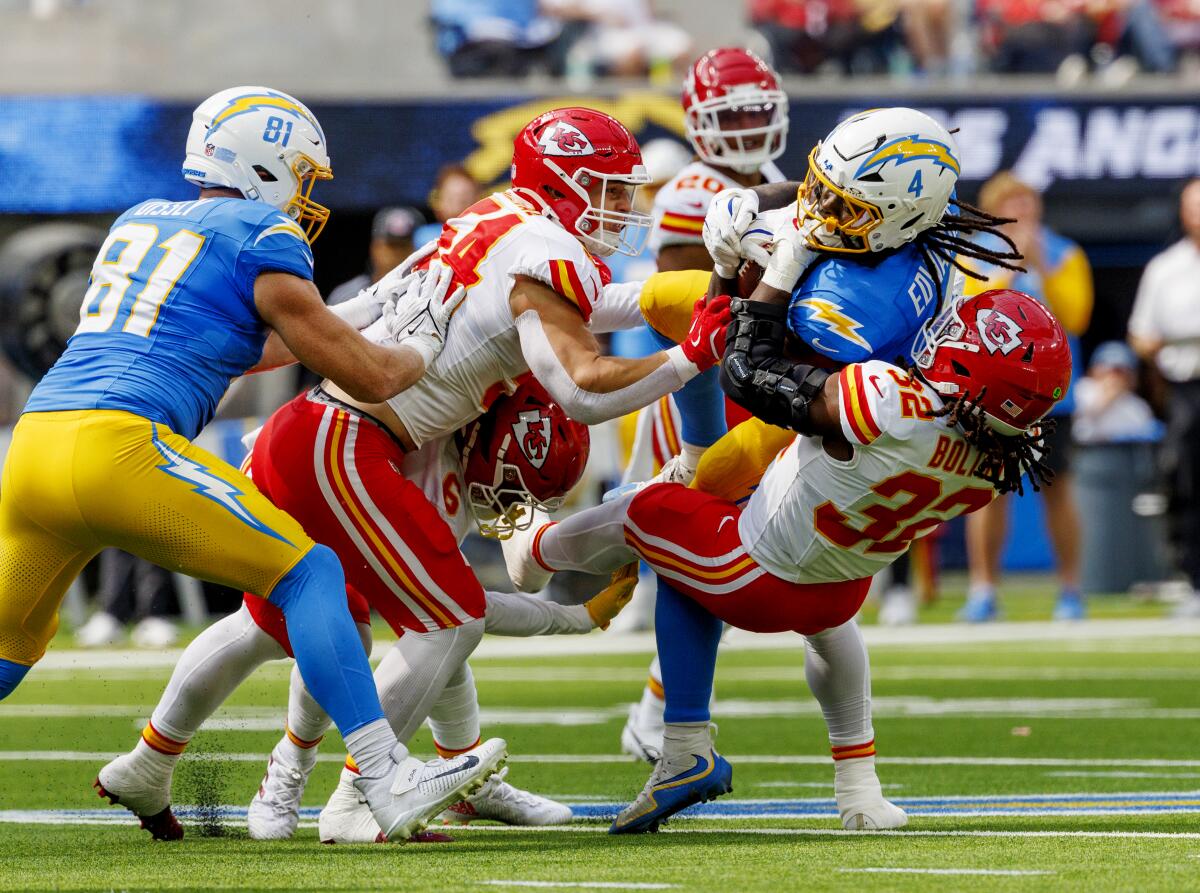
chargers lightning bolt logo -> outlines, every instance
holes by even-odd
[[[251,528],[290,545],[296,546],[255,517],[238,499],[245,493],[229,482],[219,477],[199,463],[175,451],[158,438],[157,426],[153,427],[152,443],[167,463],[156,467],[169,475],[193,485],[193,491],[217,503]]]
[[[820,323],[832,333],[869,352],[873,351],[872,345],[857,332],[863,325],[845,314],[837,303],[823,298],[807,298],[796,302],[796,306],[803,306],[809,310],[808,319]]]
[[[917,133],[888,142],[880,147],[862,162],[854,176],[858,178],[889,161],[894,159],[898,165],[911,161],[924,159],[933,161],[936,165],[953,171],[956,175],[960,173],[960,164],[948,146],[938,141],[920,138]]]

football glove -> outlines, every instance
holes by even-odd
[[[422,356],[427,370],[443,347],[450,318],[465,296],[467,289],[463,286],[454,287],[453,270],[435,261],[424,271],[412,274],[404,292],[391,299],[384,305],[382,313],[383,324],[391,339],[418,352]]]

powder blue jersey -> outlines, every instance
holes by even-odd
[[[254,304],[254,282],[261,272],[277,271],[312,280],[313,258],[305,233],[295,221],[266,203],[234,198],[208,198],[185,202],[146,200],[117,218],[96,259],[80,313],[80,323],[61,358],[35,387],[24,412],[94,409],[124,410],[158,422],[192,439],[212,417],[231,381],[259,361],[268,331]]]
[[[934,258],[938,273],[936,280],[925,263],[923,250],[911,243],[885,255],[826,256],[808,269],[795,290],[789,306],[789,330],[816,351],[842,365],[877,359],[904,366],[909,362],[915,337],[923,325],[935,314],[952,285],[955,272],[947,261]]]

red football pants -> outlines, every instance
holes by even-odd
[[[250,470],[256,486],[277,506],[296,518],[313,539],[333,549],[343,564],[351,613],[359,624],[369,622],[369,608],[374,608],[399,635],[406,629],[423,632],[456,626],[484,616],[485,604],[483,589],[462,555],[451,529],[420,489],[399,471],[405,453],[386,431],[373,422],[302,394],[275,412],[264,426],[251,455]],[[281,610],[248,592],[244,600],[256,622],[291,653]]]
[[[728,624],[757,633],[792,631],[808,635],[841,625],[855,616],[866,596],[871,578],[841,582],[808,584],[793,583],[770,574],[749,555],[739,539],[738,522],[742,510],[737,504],[676,484],[656,484],[640,490],[629,504],[625,526],[625,540],[661,578]]]

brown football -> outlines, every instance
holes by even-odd
[[[760,264],[752,260],[746,259],[739,270],[738,281],[738,297],[749,298],[760,281],[764,271]]]

